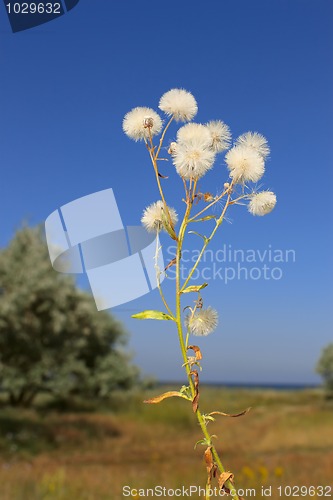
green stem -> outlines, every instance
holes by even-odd
[[[208,238],[206,239],[198,257],[196,261],[182,287],[181,290],[182,291],[185,289],[193,274],[199,264],[204,253],[209,243],[214,236],[218,228],[222,223],[230,201],[231,195],[231,193],[229,192],[226,204],[219,219],[216,220],[216,224],[215,227]]]
[[[226,204],[220,218],[216,222],[216,226],[202,250],[197,261],[191,271],[185,283],[181,289],[180,280],[180,266],[182,246],[194,198],[197,183],[195,180],[191,196],[191,189],[187,192],[185,183],[185,189],[187,201],[186,210],[179,232],[177,240],[176,265],[176,321],[180,347],[189,384],[192,395],[192,400],[195,396],[195,389],[191,373],[191,368],[187,359],[187,345],[185,345],[182,326],[181,305],[181,293],[192,276],[195,269],[199,263],[204,251],[210,240],[214,235],[217,229],[222,222],[230,200],[232,184],[231,185]],[[168,211],[158,173],[157,161],[163,142],[167,130],[172,121],[172,117],[164,129],[156,154],[154,154],[154,148],[150,136],[151,148],[148,148],[153,165],[159,190],[169,219],[173,228],[170,215]],[[216,465],[221,473],[226,471],[220,459],[217,451],[212,442],[212,438],[207,429],[207,425],[201,412],[198,408],[196,412],[197,419],[207,443],[207,445],[211,447],[211,451]],[[233,491],[234,485],[228,480],[225,485]],[[238,494],[231,494],[233,500],[239,500]],[[210,498],[206,492],[206,500]]]
[[[216,204],[218,202],[230,191],[230,187],[229,187],[223,191],[219,196],[215,198],[213,202],[210,203],[204,208],[199,212],[193,216],[190,220],[190,222],[194,221],[201,215]]]
[[[163,204],[165,213],[169,223],[171,229],[173,233],[173,239],[177,241],[177,237],[174,230],[174,226],[170,214],[165,198],[161,184],[159,176],[158,165],[157,166],[158,157],[163,141],[162,137],[160,143],[160,144],[156,154],[154,152],[154,147],[151,134],[149,129],[149,141],[150,145],[146,141],[146,145],[148,149],[153,167],[157,184]],[[162,136],[163,138],[166,131],[172,120],[170,120],[166,127]]]
[[[181,311],[181,298],[180,271],[181,252],[185,233],[191,209],[191,203],[188,203],[185,215],[180,228],[177,242],[176,265],[176,321],[180,347],[193,399],[195,395],[195,389],[191,374],[191,368],[187,361],[187,351],[183,335]],[[212,442],[212,439],[207,429],[207,425],[199,408],[196,412],[197,419],[208,446],[210,446],[214,460],[221,473],[225,472],[225,469],[220,459],[217,451]],[[233,491],[235,486],[229,481],[225,484]],[[237,494],[231,495],[234,500],[240,500]],[[220,218],[222,222],[226,208],[225,208]],[[218,225],[217,225],[211,236],[212,238],[217,229]],[[183,287],[184,288],[190,278],[189,277]],[[230,199],[230,195],[229,193],[228,202]]]
[[[165,298],[163,291],[161,287],[160,278],[160,273],[161,273],[160,269],[158,265],[158,259],[160,247],[159,246],[159,239],[158,234],[156,238],[156,242],[155,261],[155,266],[156,276],[157,286],[163,303],[170,316],[173,317],[173,314]]]

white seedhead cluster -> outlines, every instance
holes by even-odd
[[[266,137],[256,132],[247,132],[232,141],[231,132],[227,124],[220,120],[214,120],[204,124],[192,122],[198,111],[197,102],[191,93],[183,89],[172,89],[161,97],[158,107],[166,116],[164,121],[157,111],[147,107],[137,107],[125,115],[123,122],[123,130],[132,140],[144,142],[152,163],[160,196],[159,200],[145,208],[141,221],[147,232],[158,233],[163,230],[176,242],[176,255],[167,265],[164,272],[175,265],[175,307],[170,306],[164,295],[160,282],[161,271],[158,266],[158,253],[161,247],[158,238],[155,258],[157,285],[166,311],[145,310],[132,316],[137,319],[165,320],[174,322],[177,328],[184,369],[187,375],[188,386],[184,386],[178,391],[170,391],[144,402],[149,403],[158,403],[169,397],[178,397],[188,400],[203,432],[204,439],[198,442],[206,447],[204,454],[207,472],[207,486],[217,477],[220,491],[230,494],[233,500],[241,500],[234,487],[233,474],[225,470],[207,427],[208,423],[213,422],[216,415],[238,417],[246,414],[248,410],[232,415],[219,411],[204,414],[199,407],[199,373],[202,357],[200,347],[189,342],[189,336],[204,337],[215,331],[218,325],[218,312],[211,307],[204,306],[202,292],[209,283],[191,284],[193,276],[207,247],[225,218],[230,206],[247,204],[248,211],[253,215],[263,216],[271,212],[276,204],[276,195],[270,190],[258,191],[257,184],[264,174],[266,162],[270,152]],[[173,164],[175,173],[180,177],[183,184],[185,209],[178,223],[177,211],[167,204],[162,184],[167,181],[160,171],[161,160],[167,160]],[[185,278],[180,272],[185,236],[188,232],[200,237],[202,247]],[[209,192],[200,192],[198,181],[215,166],[219,177],[225,174],[223,191],[215,195]],[[208,233],[201,234],[195,230],[188,231],[189,226],[193,227],[192,223],[210,224]],[[165,147],[166,134],[173,121],[181,124]],[[196,293],[196,300],[188,300],[185,309],[180,303]],[[211,500],[210,490],[206,489],[205,500]],[[195,357],[188,352],[193,350]],[[167,152],[169,156],[161,158]]]
[[[256,132],[247,132],[239,136],[232,145],[231,133],[227,124],[220,120],[214,120],[204,124],[191,122],[179,127],[174,140],[170,142],[168,151],[176,171],[181,178],[187,181],[194,181],[203,177],[216,163],[217,155],[225,152],[225,164],[234,187],[241,185],[244,193],[250,183],[257,183],[265,173],[265,163],[270,152],[267,140],[264,136]],[[163,126],[163,120],[156,111],[147,107],[136,107],[125,115],[123,122],[123,130],[132,139],[136,141],[143,140],[148,144],[153,137],[161,133]],[[168,117],[177,122],[190,122],[196,115],[198,111],[197,102],[191,93],[183,89],[173,89],[163,94],[158,106]],[[246,196],[249,202],[248,209],[251,214],[261,216],[265,215],[272,211],[276,204],[276,196],[270,191],[258,192],[252,189]],[[156,204],[152,205],[145,210],[142,222],[148,231],[160,231],[163,227],[159,211],[163,205],[162,201],[160,207]],[[171,219],[176,217],[174,211],[170,210]],[[153,217],[155,213],[156,218],[154,223]]]

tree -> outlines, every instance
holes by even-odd
[[[325,347],[322,351],[321,355],[316,367],[316,371],[320,374],[324,381],[326,388],[328,392],[333,394],[333,342]]]
[[[38,393],[46,391],[60,397],[65,397],[71,394],[79,394],[92,397],[105,397],[116,389],[128,389],[137,381],[138,369],[131,364],[129,357],[124,351],[126,340],[126,333],[121,324],[106,311],[98,312],[93,299],[89,294],[77,288],[72,277],[59,274],[52,269],[42,229],[25,227],[18,231],[8,247],[0,251],[0,389],[8,394],[8,400],[13,405],[30,405]]]

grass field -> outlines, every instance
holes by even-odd
[[[116,500],[126,498],[148,498],[134,494],[125,498],[122,488],[127,485],[133,488],[153,488],[158,485],[169,488],[204,486],[206,477],[202,446],[193,447],[202,436],[187,401],[173,399],[164,401],[158,405],[145,405],[140,401],[162,391],[156,390],[117,400],[117,410],[103,409],[78,413],[68,412],[15,410],[2,408],[0,412],[0,500]],[[210,431],[218,436],[216,444],[226,468],[234,472],[237,486],[246,491],[244,497],[251,498],[263,498],[260,488],[265,487],[267,495],[274,499],[295,497],[308,498],[333,498],[333,401],[325,401],[319,390],[289,391],[226,389],[202,387],[200,405],[202,409],[237,412],[251,405],[252,411],[245,416],[234,419],[219,417],[216,422],[210,424]],[[289,486],[303,487],[303,490],[289,490]],[[191,499],[204,498],[196,494],[192,494]],[[332,487],[321,491],[318,486]],[[317,488],[309,490],[310,485]]]

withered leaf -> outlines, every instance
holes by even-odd
[[[196,413],[198,409],[199,405],[199,393],[197,393],[193,399],[192,402],[192,408],[194,413]]]
[[[176,264],[176,258],[173,258],[167,265],[164,270],[165,271],[171,267]]]
[[[245,410],[244,411],[237,414],[228,414],[223,412],[215,411],[212,412],[208,414],[210,415],[220,415],[226,417],[231,417],[233,418],[242,416],[248,413],[251,409],[251,407],[250,407]]]
[[[187,347],[188,350],[191,349],[195,352],[196,360],[198,361],[202,359],[202,356],[201,351],[199,347],[194,345],[191,345]]]
[[[207,471],[207,485],[211,485],[211,479],[216,476],[216,472],[217,468],[215,464],[214,465],[213,456],[211,450],[211,446],[208,446],[204,453],[204,457],[206,465]]]
[[[197,370],[193,370],[189,373],[194,377],[194,381],[195,395],[192,401],[192,408],[194,413],[196,413],[198,409],[199,405],[199,396],[200,398],[199,389],[199,377],[198,372]]]
[[[207,468],[211,469],[211,468],[213,465],[213,457],[211,449],[213,447],[209,446],[208,446],[204,453],[204,457]]]
[[[158,175],[160,178],[167,179],[168,179],[168,176],[166,176],[162,175],[159,171],[158,174]]]
[[[183,393],[176,391],[170,391],[160,395],[144,401],[144,403],[155,404],[156,404],[164,400],[165,399],[172,397],[179,397],[188,400],[190,399]]]
[[[218,479],[219,489],[225,488],[228,493],[229,491],[225,487],[225,483],[230,480],[232,484],[234,476],[234,474],[229,471],[228,471],[221,473]]]

